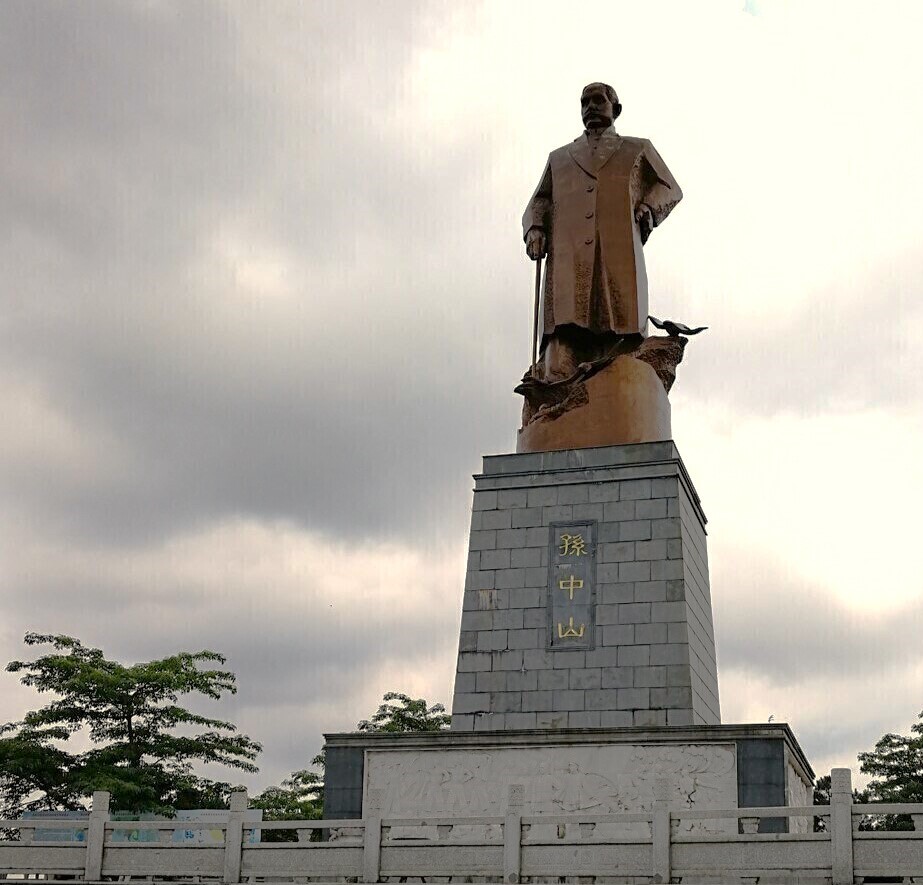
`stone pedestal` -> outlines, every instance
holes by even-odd
[[[663,384],[653,367],[648,363],[629,355],[618,357],[605,368],[580,385],[580,405],[559,412],[551,410],[546,417],[537,417],[518,431],[517,452],[537,452],[582,447],[614,445],[667,440],[671,438],[671,413],[669,400]]]
[[[325,816],[340,819],[368,816],[372,796],[375,814],[393,818],[460,817],[503,815],[511,788],[520,792],[522,814],[613,813],[650,811],[656,798],[663,798],[674,808],[716,809],[809,805],[814,774],[789,728],[785,723],[665,728],[584,729],[386,734],[326,734]],[[703,820],[685,824],[702,832],[736,832],[736,823]],[[760,832],[784,831],[788,828],[783,818],[763,818]],[[795,828],[807,832],[808,820],[795,819]],[[457,827],[452,836],[465,838],[464,827]],[[554,839],[555,825],[548,825]]]
[[[453,708],[452,731],[540,728],[709,725],[720,723],[720,715],[706,548],[704,512],[674,443],[666,442],[484,457],[484,470],[476,479]]]

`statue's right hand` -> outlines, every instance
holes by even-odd
[[[528,257],[534,261],[545,256],[546,252],[546,240],[544,232],[538,228],[532,228],[528,233],[526,239],[526,250]]]

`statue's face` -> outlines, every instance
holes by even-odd
[[[605,128],[613,124],[615,113],[613,104],[603,89],[594,88],[584,92],[581,98],[582,119],[586,128]]]

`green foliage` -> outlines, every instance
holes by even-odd
[[[8,758],[19,773],[13,781],[6,775],[0,785],[8,809],[36,802],[63,808],[98,789],[111,792],[113,808],[135,812],[166,812],[185,807],[222,807],[232,786],[194,775],[193,763],[214,763],[253,773],[258,768],[253,764],[261,745],[238,733],[232,723],[199,715],[177,704],[179,696],[199,694],[216,700],[236,690],[234,673],[207,664],[223,665],[226,659],[216,652],[180,653],[167,658],[128,666],[106,659],[100,649],[89,648],[73,637],[28,633],[24,641],[28,646],[50,645],[53,651],[32,661],[13,661],[6,667],[9,672],[22,673],[21,683],[59,696],[49,704],[26,715],[21,723],[4,727],[13,737],[0,739],[0,758]],[[85,731],[93,747],[75,757],[51,745]],[[39,799],[25,798],[38,791]]]
[[[444,705],[438,703],[431,706],[423,699],[412,699],[406,694],[395,692],[389,692],[384,695],[383,702],[370,720],[359,721],[357,728],[359,732],[427,732],[440,731],[448,728],[452,717],[446,713]]]
[[[264,809],[264,820],[298,820],[323,819],[323,788],[325,757],[323,752],[312,758],[311,763],[319,772],[307,770],[296,771],[279,786],[269,787],[251,802],[252,806]],[[383,698],[383,702],[370,720],[362,720],[356,725],[359,732],[425,732],[438,731],[448,728],[451,719],[442,704],[429,705],[425,699],[414,699],[400,692],[387,692]],[[264,841],[296,841],[297,837],[294,831],[281,831],[263,830]],[[313,831],[312,840],[320,837],[319,831]]]
[[[871,801],[891,803],[923,803],[923,713],[920,713],[918,722],[911,725],[911,735],[885,734],[876,744],[874,750],[859,754],[860,770],[874,778],[868,783],[867,792]],[[875,829],[913,830],[913,822],[907,815],[895,816],[888,815]]]
[[[832,787],[830,775],[824,775],[816,779],[813,791],[813,805],[830,805]],[[861,790],[854,788],[852,798],[853,804],[862,804],[870,801],[867,790]],[[828,819],[817,817],[814,821],[814,832],[824,832],[828,830]],[[863,815],[860,821],[859,829],[864,831],[873,829],[873,819]]]
[[[251,801],[251,807],[263,809],[263,821],[298,820],[315,820],[323,818],[323,776],[316,772],[304,769],[294,772],[278,786],[269,787]],[[262,833],[262,841],[277,842],[297,842],[297,833],[292,830],[272,830],[264,829]],[[312,760],[312,764],[323,766],[323,757],[321,753]],[[312,840],[319,836],[319,831],[313,831]]]
[[[79,808],[79,797],[69,782],[68,775],[74,764],[74,756],[53,745],[52,741],[67,739],[67,729],[51,728],[35,730],[6,725],[0,728],[0,818],[17,818],[23,813],[39,810],[74,809]]]

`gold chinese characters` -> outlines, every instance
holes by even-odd
[[[559,581],[559,589],[569,592],[569,599],[574,600],[574,591],[577,590],[582,589],[584,585],[584,581],[575,577],[574,575],[570,575],[567,579],[563,579]]]
[[[558,637],[562,639],[570,637],[579,638],[583,637],[586,628],[585,624],[581,624],[579,628],[575,628],[573,615],[571,616],[566,627],[563,623],[559,622],[557,626],[558,633]]]
[[[587,555],[586,542],[581,534],[562,534],[560,538],[560,545],[559,554],[563,556],[571,555],[576,556]]]

